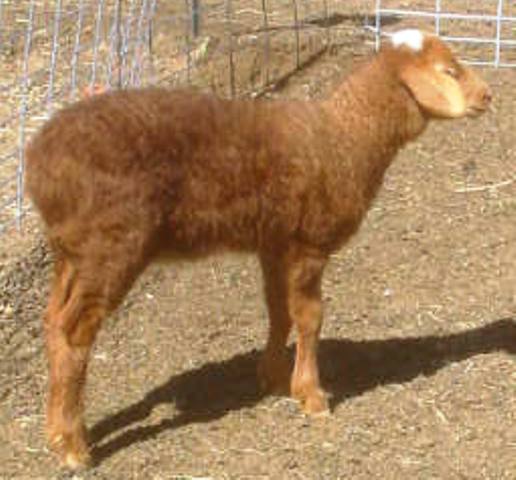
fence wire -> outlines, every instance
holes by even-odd
[[[156,0],[98,0],[94,2],[86,0],[71,1],[55,0],[0,0],[0,102],[0,233],[14,225],[19,226],[29,206],[23,201],[24,149],[29,137],[53,111],[66,103],[100,90],[124,86],[138,86],[145,81],[144,73],[150,60],[148,41],[155,11]],[[126,63],[122,62],[122,52]]]
[[[375,8],[374,23],[366,27],[375,34],[375,45],[378,50],[383,35],[388,36],[390,30],[404,23],[435,30],[433,31],[447,42],[459,44],[465,62],[474,65],[512,68],[516,67],[516,3],[512,0],[486,0],[482,1],[454,0],[418,0],[404,3],[405,8],[400,8],[400,0],[375,0]]]
[[[145,84],[189,85],[214,90],[226,96],[258,95],[327,46],[329,38],[329,21],[331,0],[180,0],[168,1],[148,0],[0,0],[0,140],[0,234],[14,225],[19,227],[30,206],[23,200],[24,148],[30,136],[54,111],[67,103],[108,89],[137,87]]]
[[[11,0],[0,0],[0,233],[20,223],[30,207],[23,197],[24,147],[33,132],[57,109],[74,100],[113,88],[128,88],[151,84],[188,85],[213,91],[226,97],[260,96],[326,50],[329,45],[343,43],[354,46],[367,39],[366,31],[373,32],[377,45],[382,35],[406,21],[414,25],[430,22],[436,32],[451,42],[470,43],[480,47],[494,46],[493,58],[472,59],[474,63],[502,66],[516,66],[507,50],[516,46],[516,7],[512,1],[494,0],[474,2],[464,11],[450,9],[450,5],[469,5],[469,1],[421,0],[410,2],[411,8],[400,8],[399,0],[355,0],[349,3],[338,0]],[[472,22],[480,22],[485,28],[473,28]]]

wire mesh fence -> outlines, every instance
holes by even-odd
[[[23,196],[24,145],[31,135],[54,110],[71,101],[112,88],[126,88],[150,84],[185,85],[214,91],[223,96],[233,97],[262,95],[321,54],[331,45],[364,43],[368,31],[374,33],[373,43],[379,43],[381,35],[406,24],[433,28],[448,40],[474,46],[473,52],[484,57],[471,57],[471,51],[466,49],[463,54],[473,62],[498,66],[516,65],[516,23],[514,2],[503,0],[470,1],[418,0],[409,3],[396,0],[355,0],[348,2],[331,0],[0,0],[0,234],[13,226],[19,226],[29,207]],[[487,57],[491,47],[494,57]]]
[[[144,83],[150,55],[150,44],[152,21],[155,14],[156,0],[99,0],[95,2],[80,0],[73,2],[36,0],[18,1],[0,0],[0,120],[0,232],[20,222],[29,207],[23,203],[23,188],[24,146],[31,133],[60,106],[79,97],[91,94],[97,88],[125,87]]]
[[[0,162],[0,233],[15,225],[19,226],[29,207],[23,196],[24,145],[30,136],[54,110],[71,101],[112,88],[126,88],[149,84],[186,85],[213,90],[224,96],[259,95],[326,48],[332,35],[337,39],[340,20],[336,7],[339,2],[330,0],[181,0],[173,1],[137,0],[0,0]]]
[[[499,67],[516,67],[516,2],[509,0],[418,0],[411,2],[401,2],[397,0],[375,0],[375,14],[368,27],[375,35],[375,41],[377,49],[382,35],[388,35],[390,30],[404,24],[426,28],[433,31],[448,42],[457,44],[465,62],[476,65]]]

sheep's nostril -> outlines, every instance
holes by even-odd
[[[486,89],[483,95],[482,99],[485,104],[487,104],[491,103],[493,97],[490,89]]]

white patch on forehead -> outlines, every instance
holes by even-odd
[[[391,41],[394,47],[398,48],[401,46],[406,46],[411,49],[415,51],[421,51],[423,47],[424,35],[420,30],[414,29],[405,29],[393,33],[391,37]]]

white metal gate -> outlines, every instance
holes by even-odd
[[[446,41],[460,44],[458,48],[467,63],[478,65],[500,67],[516,67],[516,2],[511,0],[419,0],[408,2],[400,2],[400,0],[376,0],[373,23],[366,28],[374,32],[377,49],[383,35],[389,35],[389,31],[402,25],[409,25],[431,29]]]

